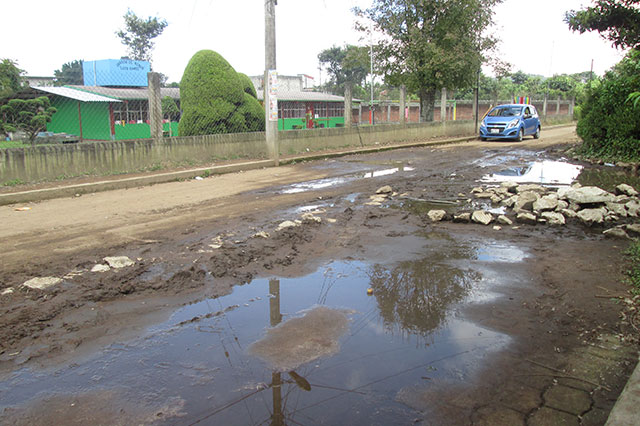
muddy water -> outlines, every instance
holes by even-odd
[[[22,369],[0,384],[0,421],[13,424],[305,424],[312,423],[361,425],[380,424],[407,424],[422,416],[402,403],[412,388],[435,386],[439,383],[470,380],[486,356],[506,346],[510,339],[464,319],[464,306],[497,297],[500,285],[508,281],[527,281],[513,265],[529,257],[526,251],[503,241],[461,241],[444,233],[415,236],[426,243],[421,256],[407,256],[408,260],[387,264],[364,261],[337,261],[326,264],[313,273],[300,278],[260,279],[236,288],[229,296],[206,300],[178,309],[167,322],[152,327],[140,338],[110,346],[90,360],[52,371]],[[248,349],[257,341],[270,346],[267,357],[262,352]],[[282,330],[275,341],[268,342],[268,330],[276,326]],[[501,273],[507,263],[510,267],[508,276]]]

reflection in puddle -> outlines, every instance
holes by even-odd
[[[291,194],[316,190],[342,185],[360,179],[374,178],[391,175],[399,172],[408,171],[413,171],[414,169],[410,167],[401,166],[396,168],[359,173],[340,177],[328,178],[296,183],[286,187],[280,192],[286,194]]]
[[[483,182],[503,182],[534,183],[552,185],[571,185],[576,179],[584,167],[560,161],[539,161],[523,167],[512,167],[502,171],[484,176],[481,180]]]
[[[625,171],[619,168],[592,168],[584,169],[577,179],[580,184],[584,186],[596,186],[610,192],[614,192],[617,185],[624,183],[632,186],[632,187],[640,189],[640,176]]]
[[[423,376],[444,381],[460,377],[470,378],[485,356],[509,343],[508,337],[464,320],[457,313],[463,304],[480,300],[473,292],[485,290],[484,275],[500,276],[490,268],[501,262],[513,262],[526,256],[522,251],[496,242],[460,244],[454,237],[437,235],[432,239],[419,239],[426,245],[423,259],[382,265],[356,261],[334,262],[307,276],[275,280],[260,279],[235,288],[232,294],[215,299],[207,299],[181,308],[166,322],[153,327],[140,339],[110,346],[91,360],[52,372],[25,369],[17,372],[8,380],[0,383],[0,411],[6,407],[14,413],[24,412],[28,400],[38,405],[41,389],[55,390],[60,395],[81,394],[101,390],[127,389],[126,398],[134,407],[160,407],[171,401],[179,401],[180,424],[306,424],[313,423],[363,425],[378,424],[409,424],[417,414],[398,400],[399,390],[423,383]],[[269,356],[264,357],[251,343],[270,341]],[[177,419],[157,417],[154,424],[173,424]],[[131,418],[146,418],[147,412],[132,413]]]

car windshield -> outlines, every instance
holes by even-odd
[[[503,117],[516,116],[520,115],[522,108],[523,107],[497,107],[492,110],[488,115],[488,116],[495,117]]]

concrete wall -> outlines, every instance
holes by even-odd
[[[151,139],[107,142],[88,142],[73,144],[0,149],[0,184],[11,182],[26,182],[53,181],[58,179],[86,175],[95,175],[99,176],[155,170],[185,166],[202,166],[229,159],[264,159],[268,156],[264,132],[184,137],[171,137],[156,141]],[[426,140],[446,136],[472,136],[474,132],[474,121],[457,121],[444,124],[436,122],[431,123],[387,124],[346,128],[332,128],[278,132],[280,151],[281,155],[290,155],[304,152],[343,148],[371,147],[384,144]]]

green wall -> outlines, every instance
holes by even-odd
[[[100,102],[80,102],[80,110],[82,121],[83,138],[97,140],[110,140],[109,104]],[[78,101],[73,100],[66,98],[54,97],[51,103],[58,111],[52,116],[52,120],[47,126],[47,130],[56,133],[66,133],[80,136],[80,130],[78,112]]]
[[[136,123],[134,124],[116,125],[115,130],[116,140],[141,139],[150,138],[150,126],[145,123]],[[171,126],[171,136],[178,136],[178,122],[172,122],[170,123],[163,123],[163,131],[168,133]]]
[[[278,119],[278,130],[287,130],[306,129],[306,120],[303,118],[287,118],[283,119]],[[322,123],[325,124],[325,128],[329,128],[342,127],[344,124],[344,117],[331,117],[329,118],[324,118],[318,119],[318,123]],[[337,126],[338,123],[342,126]]]

